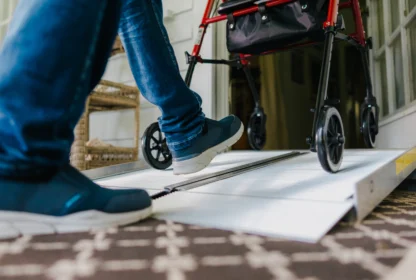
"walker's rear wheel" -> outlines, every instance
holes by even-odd
[[[374,110],[371,109],[373,108],[369,108],[364,110],[361,128],[362,131],[365,144],[368,148],[375,148],[376,137],[377,133],[377,127],[375,115]]]
[[[264,113],[259,111],[252,114],[249,120],[247,128],[247,133],[250,147],[255,150],[262,150],[264,146],[266,141],[266,137],[265,120],[266,117]]]
[[[167,146],[166,139],[163,135],[157,122],[155,122],[148,127],[145,132],[142,138],[142,151],[145,159],[147,163],[155,169],[164,170],[170,167],[172,163],[172,156]]]
[[[334,173],[339,170],[342,162],[345,143],[343,124],[339,113],[335,107],[325,106],[321,109],[320,118],[317,126],[316,137],[316,142],[318,157],[322,167],[326,172]]]

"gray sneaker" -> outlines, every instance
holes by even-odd
[[[225,150],[236,143],[242,136],[244,129],[243,123],[235,116],[231,115],[219,121],[208,119],[206,119],[203,131],[201,135],[195,139],[193,141],[192,145],[188,148],[177,151],[172,151],[173,161],[173,171],[175,175],[188,174],[194,173],[200,171],[209,165],[209,164],[217,154]]]

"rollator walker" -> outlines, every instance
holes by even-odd
[[[334,40],[343,40],[355,46],[360,53],[363,66],[366,85],[366,94],[360,110],[360,130],[367,148],[374,148],[376,137],[378,133],[379,108],[373,93],[368,60],[368,53],[372,46],[371,38],[366,39],[358,0],[348,0],[339,4],[340,0],[231,0],[227,1],[215,0],[208,0],[199,29],[199,33],[191,55],[186,52],[186,58],[189,66],[185,79],[186,84],[190,86],[194,70],[198,63],[224,64],[242,69],[247,79],[255,103],[255,107],[247,126],[247,133],[250,146],[254,150],[261,150],[264,146],[266,139],[266,116],[259,100],[259,94],[255,86],[254,80],[250,72],[248,60],[254,55],[265,55],[286,50],[323,43],[324,49],[316,103],[313,120],[312,133],[306,139],[311,151],[318,154],[319,161],[323,169],[330,173],[334,173],[339,170],[342,162],[345,143],[345,138],[342,119],[336,107],[341,101],[331,97],[328,87],[333,46]],[[142,149],[146,162],[154,168],[162,170],[167,169],[172,163],[172,157],[157,121],[147,128],[142,138]],[[200,55],[201,48],[208,25],[227,20],[227,33],[226,37],[228,51],[236,56],[230,60],[203,59]],[[345,29],[344,19],[338,11],[347,8],[352,8],[355,24],[355,33],[347,35],[340,32]]]

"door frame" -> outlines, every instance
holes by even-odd
[[[213,94],[213,107],[214,111],[213,114],[214,118],[219,119],[226,117],[230,114],[229,98],[230,90],[230,66],[218,64],[214,65],[213,87],[212,87],[215,92]],[[213,54],[215,58],[222,59],[228,59],[229,55],[226,45],[226,21],[222,21],[217,23],[213,24]]]

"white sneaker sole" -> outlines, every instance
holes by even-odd
[[[5,239],[18,237],[24,235],[40,235],[60,233],[81,232],[87,232],[91,230],[96,230],[125,225],[137,222],[146,218],[152,214],[152,206],[142,210],[126,213],[110,214],[94,210],[90,210],[68,215],[63,217],[59,217],[21,212],[7,211],[0,211],[0,239]]]
[[[225,150],[235,144],[241,137],[243,133],[244,129],[244,125],[241,123],[240,129],[230,138],[223,142],[207,150],[198,156],[187,160],[177,162],[175,161],[172,163],[174,175],[183,175],[195,173],[200,171],[207,167],[217,154]]]

